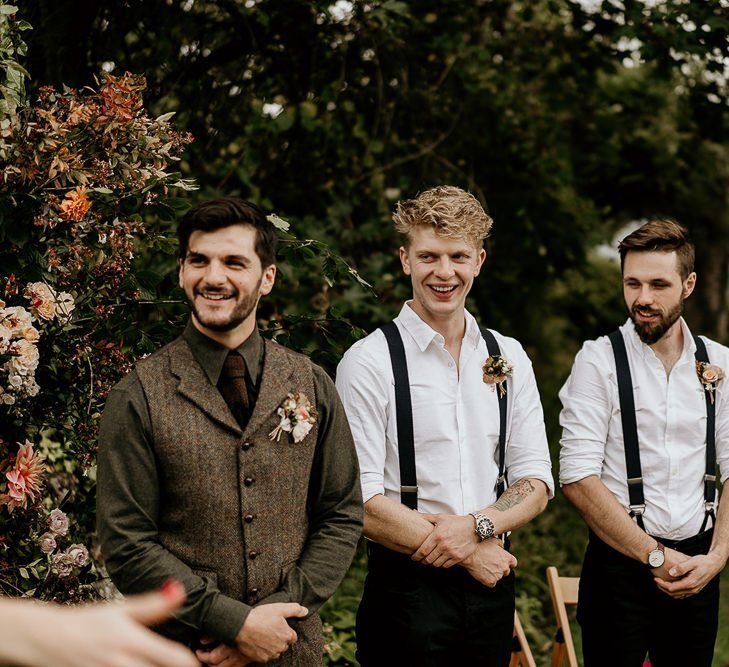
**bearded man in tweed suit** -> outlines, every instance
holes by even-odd
[[[152,589],[173,578],[185,584],[187,603],[161,631],[193,647],[202,663],[230,667],[258,662],[302,666],[322,664],[322,624],[315,610],[334,592],[350,565],[361,530],[362,506],[356,456],[349,427],[334,386],[325,372],[305,357],[260,337],[255,324],[258,300],[272,291],[275,277],[276,230],[256,206],[239,199],[224,198],[205,201],[189,211],[180,223],[180,280],[193,314],[182,336],[141,362],[110,393],[101,423],[98,465],[98,531],[107,569],[124,595]]]

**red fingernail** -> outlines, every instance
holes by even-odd
[[[168,579],[160,588],[160,592],[168,599],[173,599],[177,598],[182,588],[182,584],[178,581],[174,579]]]

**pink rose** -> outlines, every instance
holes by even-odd
[[[27,285],[23,295],[29,300],[31,305],[30,309],[33,314],[45,320],[51,320],[55,313],[55,303],[56,295],[52,289],[46,284],[42,282],[35,282]]]
[[[73,567],[73,562],[67,553],[56,553],[52,558],[52,570],[60,577],[66,577],[71,574]]]
[[[717,367],[712,365],[708,365],[703,369],[702,374],[702,379],[705,383],[712,384],[718,381],[721,377],[721,370]]]
[[[76,567],[82,567],[88,562],[88,550],[83,544],[72,544],[66,551],[66,553]]]
[[[31,343],[37,343],[40,337],[40,333],[35,327],[31,326],[24,330],[23,329],[22,335],[25,340]]]
[[[302,421],[308,421],[310,416],[308,410],[304,407],[299,407],[297,414],[298,419]]]
[[[56,508],[57,509],[52,510],[49,516],[49,523],[50,531],[55,535],[67,535],[69,524],[67,516],[61,510]]]
[[[18,340],[11,344],[10,349],[11,354],[16,355],[11,358],[9,365],[9,370],[21,375],[26,375],[32,372],[37,368],[39,361],[39,353],[36,345],[23,338]]]
[[[23,307],[16,306],[14,307],[7,307],[0,312],[0,320],[5,327],[10,329],[12,334],[15,335],[19,333],[23,330],[31,326],[32,322],[31,314]]]
[[[67,320],[75,308],[75,304],[72,295],[66,292],[61,292],[56,296],[55,307],[55,315],[58,320]]]
[[[48,532],[40,536],[38,543],[42,552],[47,554],[52,552],[57,546],[56,542],[55,537],[52,533]]]

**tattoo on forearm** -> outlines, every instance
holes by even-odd
[[[521,479],[512,486],[509,487],[491,507],[499,511],[506,511],[525,500],[529,495],[535,491],[535,488],[529,479]]]

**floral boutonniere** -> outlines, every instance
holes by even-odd
[[[291,433],[294,443],[301,442],[306,436],[316,422],[316,412],[305,394],[298,392],[294,394],[289,393],[277,411],[277,415],[281,418],[279,424],[269,434],[270,439],[278,442],[283,432]]]
[[[483,376],[483,382],[491,385],[492,390],[498,387],[501,397],[505,395],[507,390],[506,385],[507,378],[511,377],[513,373],[513,366],[511,362],[501,355],[491,355],[486,360],[482,368]]]
[[[696,369],[698,377],[705,390],[709,393],[712,404],[714,401],[714,395],[717,385],[725,376],[724,371],[718,366],[704,362],[696,361]]]

